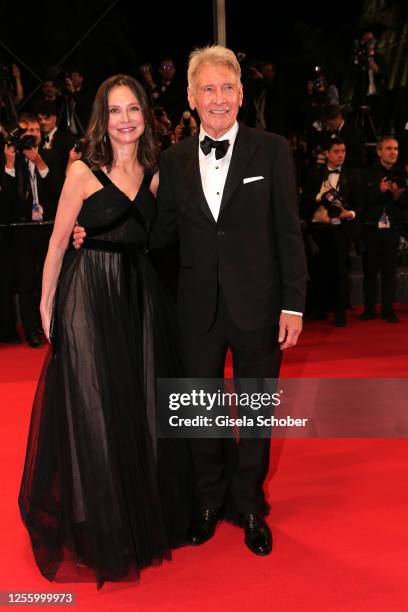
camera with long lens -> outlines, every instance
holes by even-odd
[[[15,152],[21,154],[24,150],[31,149],[37,146],[36,136],[32,135],[24,135],[27,128],[19,126],[9,136],[7,143],[7,147],[14,147]]]
[[[368,42],[356,41],[355,46],[354,60],[354,64],[365,70],[368,69],[369,60],[374,57],[374,50],[369,48]],[[373,40],[369,42],[375,42],[374,38]]]
[[[321,204],[327,209],[329,218],[333,219],[338,218],[344,209],[344,202],[342,198],[334,188],[332,188],[322,194],[321,199]]]

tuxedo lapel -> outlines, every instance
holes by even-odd
[[[227,176],[220,208],[220,215],[230,200],[234,192],[245,176],[245,169],[254,155],[258,145],[248,139],[246,130],[244,125],[240,124],[236,139]]]
[[[215,221],[206,200],[202,185],[199,163],[199,154],[198,152],[199,144],[198,134],[190,140],[189,146],[186,150],[181,161],[185,170],[185,186],[191,198],[191,201],[197,204],[206,217],[214,223]]]

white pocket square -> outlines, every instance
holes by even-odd
[[[256,177],[251,177],[245,178],[243,179],[243,183],[245,184],[264,179],[264,177],[262,176],[254,176]]]

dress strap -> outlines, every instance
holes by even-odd
[[[108,186],[112,184],[111,180],[104,171],[100,169],[95,169],[97,170],[92,170],[93,173],[99,181],[103,186]]]

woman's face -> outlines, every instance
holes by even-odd
[[[108,96],[109,117],[107,130],[112,143],[117,145],[132,144],[138,141],[145,129],[145,123],[143,114],[138,100],[129,87],[125,86],[117,86],[112,89]]]

